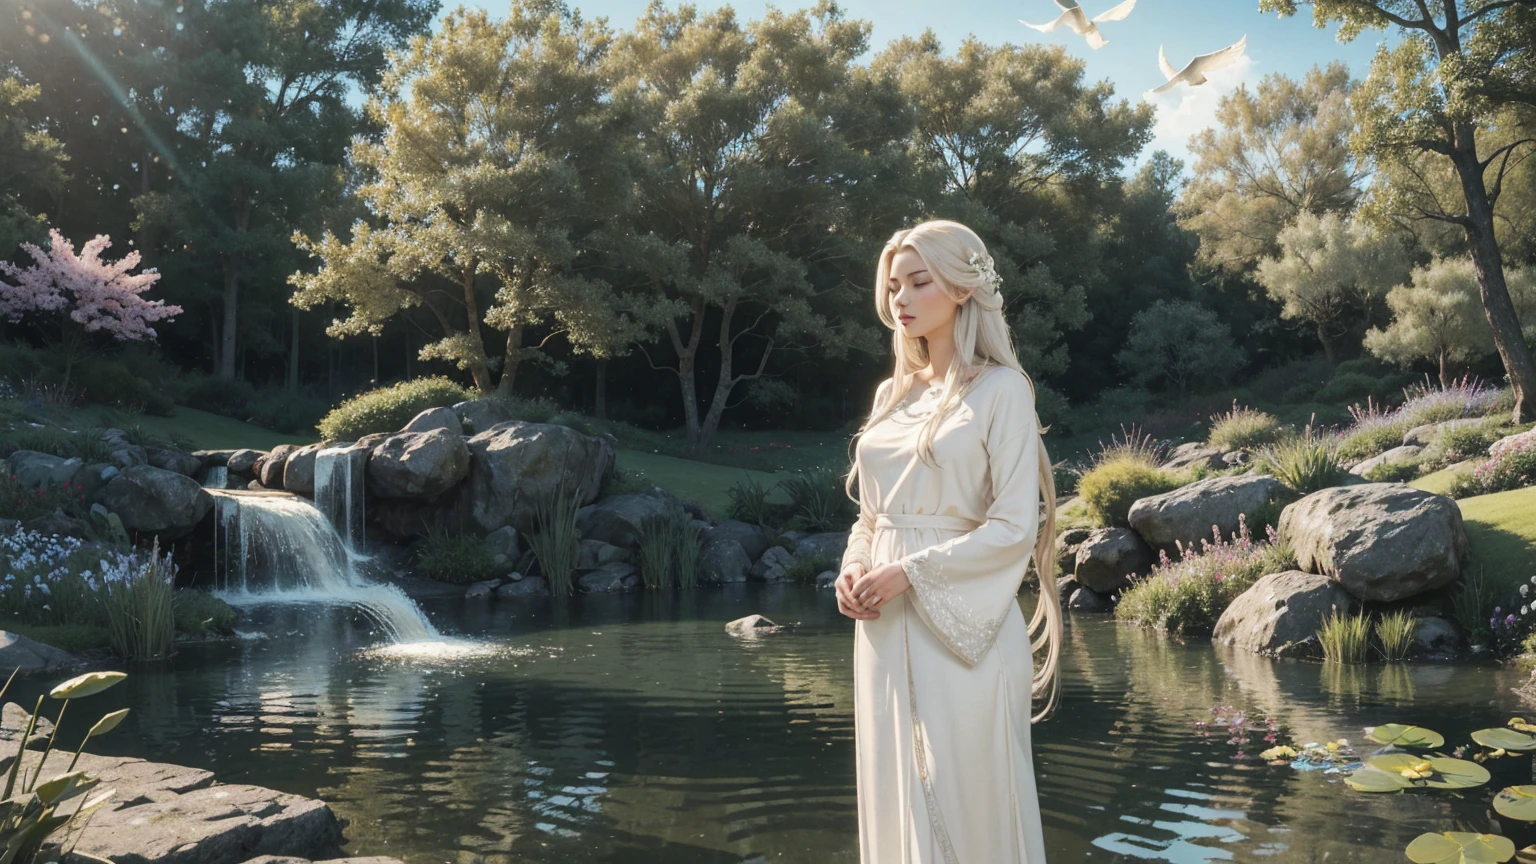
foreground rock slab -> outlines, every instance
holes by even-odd
[[[1326,618],[1335,613],[1347,615],[1355,604],[1354,598],[1324,575],[1292,570],[1265,575],[1231,603],[1218,620],[1213,631],[1213,641],[1250,651],[1267,654],[1291,656],[1319,653],[1316,634]]]
[[[82,663],[80,659],[69,653],[9,631],[0,631],[0,669],[19,669],[24,673],[45,671],[70,667]]]

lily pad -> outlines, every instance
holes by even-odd
[[[1477,787],[1486,783],[1492,778],[1487,769],[1473,762],[1445,757],[1422,758],[1416,755],[1399,753],[1376,756],[1369,759],[1367,764],[1386,773],[1403,777],[1410,785],[1442,789],[1457,789]]]
[[[111,687],[127,677],[126,673],[112,671],[87,673],[76,677],[57,686],[50,691],[49,696],[56,699],[69,699],[82,698],[99,693]]]
[[[1367,736],[1378,743],[1407,748],[1436,748],[1444,745],[1444,737],[1438,733],[1423,727],[1399,724],[1385,724],[1367,730]]]
[[[1516,853],[1513,841],[1498,835],[1461,832],[1423,833],[1411,842],[1405,851],[1408,858],[1416,864],[1499,864],[1510,860]]]
[[[1367,765],[1343,778],[1346,784],[1357,791],[1371,793],[1395,792],[1414,787],[1413,783],[1394,772],[1390,772]]]
[[[1524,821],[1536,821],[1536,784],[1505,787],[1494,799],[1493,805],[1496,812],[1508,818]]]
[[[1473,731],[1470,736],[1476,743],[1491,749],[1502,749],[1508,751],[1524,751],[1536,749],[1536,736],[1510,728],[1489,728]]]

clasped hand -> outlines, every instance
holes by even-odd
[[[911,586],[904,570],[898,561],[876,567],[866,574],[862,563],[851,563],[839,575],[835,583],[839,611],[846,616],[858,620],[873,620],[879,617],[879,609],[893,598],[907,591]]]

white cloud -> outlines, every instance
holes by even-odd
[[[1259,79],[1253,59],[1245,54],[1230,66],[1211,71],[1205,84],[1198,86],[1183,84],[1161,94],[1143,93],[1143,99],[1157,108],[1152,141],[1143,152],[1143,158],[1158,149],[1166,150],[1177,158],[1189,161],[1188,139],[1202,130],[1217,126],[1218,108],[1221,98],[1243,85],[1253,86]]]

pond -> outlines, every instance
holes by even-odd
[[[141,670],[75,717],[63,740],[77,741],[87,715],[132,706],[131,720],[92,750],[208,768],[225,780],[325,798],[348,823],[349,855],[394,855],[408,862],[856,862],[850,621],[838,615],[830,592],[799,585],[742,585],[675,594],[593,595],[553,608],[548,600],[425,603],[439,629],[497,646],[491,654],[436,662],[359,654],[374,640],[365,619],[342,611],[296,606],[255,609],[241,628],[265,634],[233,644],[189,646],[164,671]],[[1093,616],[1068,621],[1062,711],[1033,732],[1048,847],[1055,862],[1400,861],[1407,842],[1422,831],[1488,830],[1487,810],[1497,784],[1471,790],[1371,796],[1351,791],[1335,776],[1271,766],[1255,758],[1262,740],[1240,760],[1224,734],[1198,735],[1195,725],[1220,704],[1275,717],[1302,742],[1347,737],[1367,752],[1361,726],[1414,722],[1442,732],[1452,747],[1477,728],[1500,725],[1523,706],[1510,689],[1525,680],[1521,669],[1466,665],[1410,665],[1331,668],[1178,643]],[[724,622],[754,612],[796,627],[749,643],[725,635]]]

